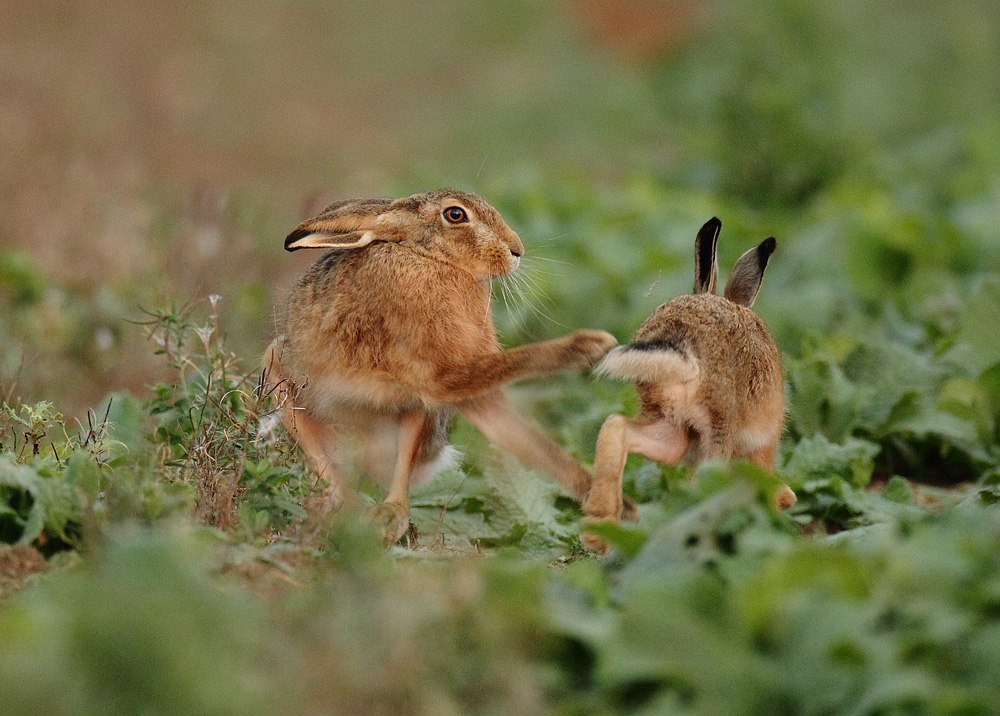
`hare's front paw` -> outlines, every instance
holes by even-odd
[[[384,502],[372,506],[366,513],[367,518],[382,530],[384,545],[389,546],[395,544],[406,532],[409,526],[409,515],[407,510],[404,506],[391,502]]]
[[[567,355],[569,364],[575,368],[588,368],[592,366],[607,354],[617,344],[617,340],[610,334],[604,331],[594,330],[579,330],[568,336]]]

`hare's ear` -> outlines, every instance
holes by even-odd
[[[285,250],[292,251],[305,248],[340,249],[350,249],[363,247],[381,238],[375,221],[389,208],[390,201],[381,199],[344,200],[331,205],[317,216],[301,223],[286,237],[284,244]]]
[[[699,230],[695,243],[695,274],[694,293],[715,293],[718,270],[716,251],[718,237],[721,230],[721,221],[714,216]]]
[[[769,237],[753,249],[749,250],[740,257],[735,265],[725,289],[725,297],[734,302],[748,307],[752,306],[759,290],[768,261],[776,248],[776,241],[775,237]]]

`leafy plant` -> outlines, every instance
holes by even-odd
[[[174,382],[156,384],[148,410],[155,421],[154,438],[164,451],[164,467],[181,483],[194,486],[196,516],[206,523],[227,529],[238,522],[254,535],[289,526],[291,521],[305,516],[300,504],[309,493],[311,487],[300,464],[288,459],[293,445],[263,438],[258,431],[269,411],[260,370],[244,371],[237,356],[225,347],[219,328],[217,308],[220,297],[211,295],[208,300],[210,311],[204,323],[195,320],[195,307],[155,312],[146,324],[150,338],[158,345],[156,352],[164,356],[173,372]]]
[[[142,433],[145,416],[137,399],[126,394],[109,395],[100,412],[88,411],[86,424],[73,435],[49,402],[15,408],[3,403],[0,419],[0,435],[10,436],[0,452],[0,542],[21,545],[34,544],[48,554],[68,548],[84,549],[88,541],[96,541],[107,521],[160,519],[188,505],[184,491],[150,473],[150,454]]]

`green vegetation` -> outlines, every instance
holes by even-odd
[[[788,1],[727,4],[704,17],[681,13],[657,52],[619,65],[583,37],[588,4],[485,6],[460,40],[447,31],[463,4],[443,2],[423,16],[382,17],[384,35],[349,34],[374,24],[356,10],[315,5],[271,22],[276,48],[298,39],[306,72],[297,75],[269,50],[250,50],[251,28],[184,8],[162,28],[179,84],[163,86],[193,143],[170,140],[170,120],[109,86],[67,131],[59,111],[25,145],[55,149],[46,132],[66,132],[67,167],[114,132],[116,117],[151,144],[144,159],[170,168],[90,195],[88,170],[67,171],[46,221],[18,222],[39,180],[15,145],[7,146],[0,187],[22,189],[0,227],[14,241],[0,250],[0,709],[5,713],[738,714],[993,714],[1000,703],[1000,246],[1000,125],[998,16],[992,3],[874,8],[855,0],[828,7]],[[258,361],[284,288],[302,266],[280,253],[280,237],[297,219],[288,195],[327,183],[361,192],[321,160],[314,112],[337,110],[340,94],[366,90],[361,74],[405,91],[384,101],[412,127],[392,136],[407,147],[408,163],[388,143],[364,157],[363,122],[332,114],[346,131],[330,154],[388,195],[453,184],[485,194],[526,240],[521,296],[496,295],[497,322],[506,345],[555,336],[575,327],[605,327],[624,341],[657,304],[691,287],[693,233],[712,214],[722,218],[721,266],[770,233],[780,242],[755,308],[771,328],[783,354],[790,409],[777,472],[800,496],[790,513],[774,514],[763,496],[772,478],[745,464],[664,467],[630,457],[624,487],[639,505],[640,522],[602,529],[614,552],[598,559],[578,541],[580,512],[546,477],[521,469],[460,420],[452,433],[463,463],[412,494],[414,530],[389,551],[354,513],[306,514],[314,480],[280,428],[268,433],[269,396],[260,394]],[[516,386],[513,396],[561,444],[587,463],[603,418],[636,409],[630,386],[566,375]],[[216,167],[226,200],[186,208],[195,148]],[[247,85],[302,108],[281,120],[249,110]],[[313,110],[303,83],[337,67],[355,73],[341,88],[317,88]],[[399,69],[431,62],[428,77],[451,70],[454,84],[423,102],[434,81]],[[42,39],[62,31],[21,12],[10,25]],[[70,257],[59,260],[27,223],[65,242]],[[235,74],[246,52],[274,73]],[[204,98],[241,116],[198,113]],[[276,184],[240,181],[252,164]],[[329,24],[326,54],[306,51]],[[435,46],[406,46],[413,25]],[[98,151],[82,162],[117,176]],[[377,486],[362,483],[362,506],[381,497]],[[182,35],[185,19],[204,28],[204,38]],[[504,86],[480,87],[484,73]],[[200,84],[183,84],[196,66]]]

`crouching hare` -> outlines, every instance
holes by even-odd
[[[448,445],[446,431],[451,417],[459,411],[495,445],[528,465],[549,473],[579,502],[590,490],[591,476],[572,458],[534,428],[514,408],[501,387],[507,382],[562,370],[590,368],[617,342],[607,332],[582,330],[557,339],[501,350],[490,311],[490,281],[516,270],[524,250],[522,242],[494,208],[477,195],[443,189],[396,200],[362,199],[337,202],[295,228],[284,241],[286,250],[327,249],[291,291],[277,336],[264,355],[265,380],[278,396],[281,421],[329,485],[324,502],[331,508],[343,499],[341,479],[346,470],[360,469],[388,487],[387,498],[370,510],[370,515],[383,529],[387,544],[403,536],[409,524],[409,485],[428,479],[455,461],[455,450]]]
[[[773,236],[742,255],[735,265],[722,297],[715,294],[717,275],[716,245],[722,222],[714,217],[701,228],[695,241],[695,294],[678,297],[660,306],[637,331],[631,343],[613,349],[596,368],[597,374],[634,381],[641,406],[639,416],[632,420],[616,413],[605,420],[597,438],[593,486],[583,506],[588,522],[618,521],[623,511],[622,475],[627,455],[633,452],[663,464],[675,464],[683,458],[693,463],[708,459],[746,458],[772,472],[785,414],[782,372],[779,351],[760,318],[750,310],[758,292],[768,260],[777,246]],[[782,486],[773,498],[777,507],[787,510],[797,499],[787,486]],[[603,550],[603,541],[588,533],[583,539],[592,549]]]

